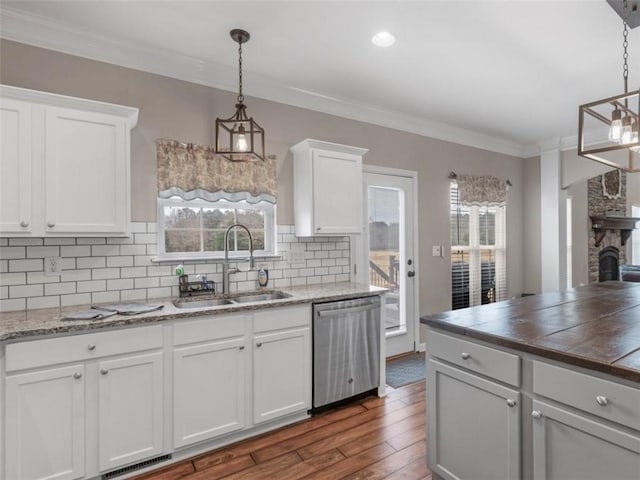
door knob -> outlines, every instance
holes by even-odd
[[[55,222],[53,222],[49,221],[48,223],[47,221],[47,225],[50,229],[51,228],[55,227]]]
[[[100,369],[100,373],[103,375],[107,375],[109,373],[109,369],[105,368],[101,368],[103,369]]]
[[[540,411],[534,410],[531,414],[532,418],[537,419],[543,418],[541,417],[543,416],[542,413]]]
[[[73,378],[76,379],[80,379],[82,377],[82,373],[78,372],[77,372],[73,374]]]
[[[409,278],[411,278],[415,276],[415,271],[408,271],[407,275],[408,275]]]
[[[517,404],[516,400],[510,398],[506,400],[506,402],[509,407],[513,407],[517,405]]]
[[[605,396],[598,395],[597,397],[596,395],[596,401],[600,406],[604,406],[608,405],[609,399]]]
[[[25,221],[21,221],[20,224],[21,227],[25,228],[29,226],[29,222]]]

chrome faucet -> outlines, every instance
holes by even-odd
[[[224,238],[224,252],[223,275],[223,287],[222,294],[229,293],[229,284],[230,282],[229,277],[231,273],[236,273],[242,271],[235,267],[233,268],[229,268],[228,245],[228,239],[230,231],[236,227],[240,227],[246,231],[249,237],[250,246],[249,247],[250,254],[249,261],[249,270],[254,269],[253,242],[252,235],[247,227],[241,224],[233,224],[227,228]]]

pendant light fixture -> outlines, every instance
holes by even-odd
[[[628,91],[628,37],[629,25],[628,21],[630,8],[628,0],[623,0],[622,4],[623,34],[623,72],[624,92],[625,93],[579,106],[578,155],[627,172],[640,172],[640,139],[638,133],[640,125],[640,89]],[[638,2],[634,2],[631,12],[634,16],[638,16]]]
[[[233,29],[230,33],[231,38],[239,44],[239,91],[234,115],[226,119],[217,118],[215,137],[217,154],[231,161],[252,162],[265,160],[264,130],[252,118],[247,116],[243,93],[242,54],[242,44],[247,42],[250,37],[249,33],[240,29]]]

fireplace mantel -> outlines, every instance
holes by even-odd
[[[638,221],[640,221],[640,217],[622,217],[598,215],[593,216],[589,216],[592,222],[592,228],[595,233],[595,246],[599,247],[608,230],[620,230],[621,244],[623,247],[635,228]]]

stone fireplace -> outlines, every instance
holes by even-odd
[[[618,266],[626,263],[626,253],[623,244],[622,230],[603,225],[601,229],[597,231],[593,229],[589,230],[588,264],[589,270],[589,282],[594,283],[608,279],[618,279]],[[588,193],[588,214],[592,219],[591,223],[594,228],[598,226],[592,217],[607,217],[607,213],[616,212],[623,216],[626,212],[626,173],[618,170],[613,170],[603,175],[589,179],[587,183]]]

